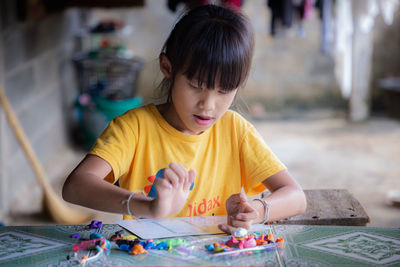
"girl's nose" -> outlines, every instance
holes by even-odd
[[[213,90],[207,90],[207,89],[202,92],[199,102],[199,107],[204,110],[206,111],[210,110],[214,110],[216,102],[215,99],[213,92]]]

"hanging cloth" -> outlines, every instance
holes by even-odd
[[[329,53],[331,49],[330,48],[333,42],[334,37],[333,28],[334,27],[333,22],[333,0],[321,0],[319,1],[321,16],[322,23],[321,36],[321,41],[320,48],[321,46],[321,51],[324,55]]]
[[[350,97],[352,89],[352,79],[353,75],[352,71],[353,43],[353,36],[354,28],[357,27],[363,32],[369,32],[372,30],[376,16],[381,13],[386,24],[390,25],[393,20],[394,13],[399,4],[399,0],[362,0],[364,4],[355,5],[354,1],[361,1],[359,0],[336,0],[336,32],[335,55],[335,75],[338,81],[343,97],[347,99]]]
[[[275,36],[277,32],[278,27],[280,26],[279,23],[285,27],[289,28],[292,26],[293,20],[293,7],[292,0],[268,0],[267,2],[267,6],[271,9],[271,14],[270,35]]]

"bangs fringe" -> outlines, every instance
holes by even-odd
[[[187,59],[184,64],[183,74],[190,80],[194,79],[197,80],[199,86],[204,85],[209,89],[214,89],[217,83],[220,89],[227,91],[233,90],[244,84],[248,74],[251,62],[251,54],[252,50],[251,43],[247,46],[243,46],[243,37],[238,34],[232,34],[231,25],[216,23],[213,26],[209,25],[203,29],[198,40],[186,40],[192,43],[187,50],[183,52],[183,58]],[[222,31],[223,27],[229,28]]]

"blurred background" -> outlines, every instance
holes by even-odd
[[[156,89],[162,77],[157,60],[163,43],[182,12],[193,5],[209,2],[227,5],[246,14],[254,26],[256,43],[252,69],[245,89],[241,91],[234,108],[251,121],[304,189],[346,189],[361,203],[371,220],[368,226],[400,227],[400,37],[400,0],[299,0],[193,1],[137,0],[92,1],[2,0],[0,6],[0,89],[4,91],[10,105],[7,109],[4,102],[0,108],[0,222],[9,225],[53,223],[43,211],[43,190],[33,169],[42,165],[45,178],[58,195],[67,176],[79,162],[110,120],[132,108],[152,102],[162,101]],[[15,132],[20,132],[27,137],[25,144],[32,147],[35,160],[28,161],[27,154],[15,136]],[[122,216],[98,212],[96,216],[107,223]],[[7,118],[14,113],[22,128],[16,131]]]

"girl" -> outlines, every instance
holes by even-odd
[[[221,7],[210,5],[196,8],[188,12],[175,26],[165,44],[159,57],[160,68],[165,77],[161,85],[168,91],[166,103],[159,105],[152,104],[131,110],[121,116],[114,119],[98,139],[88,154],[68,177],[63,188],[63,197],[67,201],[95,209],[129,215],[123,218],[139,217],[160,218],[172,216],[198,216],[227,215],[227,224],[219,225],[220,229],[229,233],[236,227],[249,228],[251,224],[278,220],[304,212],[306,205],[303,191],[293,179],[285,167],[270,150],[253,126],[236,112],[229,110],[239,88],[243,87],[249,72],[253,51],[253,36],[249,22],[243,15]],[[258,194],[268,188],[272,193],[266,197],[250,201],[240,192],[242,188],[250,195]],[[155,190],[156,194],[149,198],[148,193]],[[119,180],[120,188],[112,184]],[[136,194],[143,191],[144,195]]]

